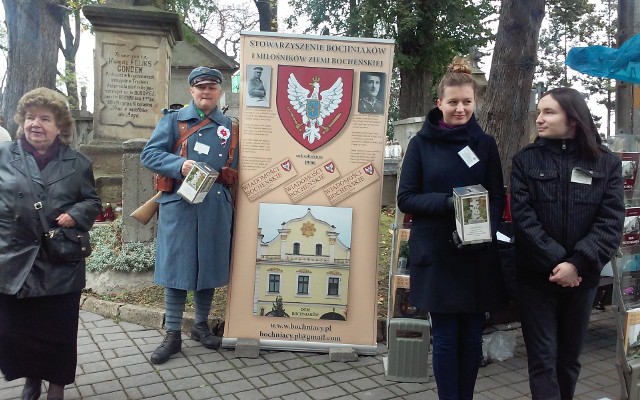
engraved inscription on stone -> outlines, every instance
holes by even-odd
[[[101,68],[102,88],[101,101],[105,106],[101,113],[101,120],[103,124],[123,126],[129,122],[135,126],[143,126],[154,127],[156,123],[158,96],[156,88],[157,81],[156,66],[158,62],[158,53],[156,48],[138,46],[132,48],[128,46],[105,43],[103,47],[103,58],[104,62]]]

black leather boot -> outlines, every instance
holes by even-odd
[[[182,340],[180,331],[168,331],[163,341],[159,347],[154,350],[151,356],[151,362],[155,364],[160,364],[164,363],[169,360],[170,356],[181,351],[181,346]]]
[[[21,396],[21,400],[38,400],[41,394],[42,381],[39,379],[30,378],[26,378],[25,384]]]
[[[194,325],[191,330],[191,339],[201,342],[203,346],[209,349],[219,349],[221,342],[221,338],[212,334],[211,330],[210,330],[206,321],[204,321]]]

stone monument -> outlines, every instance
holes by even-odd
[[[176,42],[182,40],[179,15],[164,11],[162,1],[140,0],[108,0],[105,4],[85,6],[82,11],[92,25],[95,33],[94,74],[94,111],[93,130],[89,143],[80,145],[80,150],[93,160],[97,189],[103,203],[122,204],[123,222],[123,241],[128,242],[153,240],[155,233],[155,221],[143,227],[130,218],[129,214],[154,193],[151,172],[140,166],[139,153],[162,115],[162,109],[168,106],[172,50]]]
[[[182,39],[179,16],[156,7],[160,1],[128,0],[111,0],[104,4],[84,6],[83,12],[92,25],[95,33],[94,72],[94,122],[91,142],[80,146],[80,150],[94,161],[94,171],[99,194],[105,203],[118,204],[122,202],[122,169],[123,142],[130,139],[148,138],[162,114],[161,109],[168,106],[168,92],[172,49],[176,42]]]

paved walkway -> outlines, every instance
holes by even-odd
[[[183,351],[165,364],[156,366],[149,362],[149,355],[162,339],[164,332],[125,322],[119,322],[85,311],[80,311],[79,354],[76,383],[66,387],[65,399],[102,399],[106,400],[147,399],[159,400],[170,399],[278,400],[335,399],[345,400],[386,399],[428,400],[437,398],[433,376],[428,384],[388,382],[384,376],[382,360],[386,348],[381,345],[378,356],[362,356],[355,362],[331,362],[328,355],[311,353],[262,351],[258,359],[236,358],[233,349],[208,350],[184,336]],[[616,334],[614,314],[608,310],[593,312],[586,348],[582,358],[583,368],[577,390],[577,399],[619,399],[620,388],[614,361]],[[517,338],[514,358],[481,368],[476,387],[476,400],[510,399],[509,400],[529,399],[526,366],[526,358],[520,329],[513,329]],[[0,379],[0,400],[19,399],[23,383],[22,379],[10,382]]]

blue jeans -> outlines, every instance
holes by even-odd
[[[439,400],[467,400],[473,398],[475,383],[482,356],[482,327],[485,317],[485,313],[462,313],[458,314],[430,313],[432,325],[433,348],[432,357],[434,374],[437,386]]]
[[[529,383],[533,400],[569,400],[573,398],[581,367],[579,356],[583,348],[596,289],[582,289],[558,293],[544,291],[525,283],[519,285],[522,329],[527,351]]]

